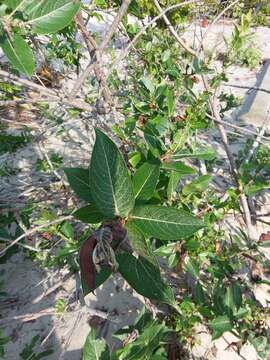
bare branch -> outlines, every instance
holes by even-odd
[[[196,52],[187,45],[186,44],[184,40],[180,38],[180,37],[177,33],[167,17],[166,14],[163,14],[162,17],[169,30],[181,46],[183,48],[189,53],[194,56],[196,56]],[[155,5],[160,14],[162,13],[162,9],[159,4],[158,0],[154,0]]]
[[[215,121],[216,122],[221,124],[225,126],[225,127],[229,127],[234,129],[238,131],[239,133],[246,134],[252,136],[258,136],[258,133],[249,129],[244,128],[231,123],[228,121],[223,120],[219,120],[215,119],[212,115],[208,114],[207,113],[207,117]],[[260,142],[258,143],[265,144],[265,142],[270,142],[270,138],[265,136],[261,136],[259,140],[256,140]],[[264,142],[262,141],[263,139],[264,141]]]
[[[85,25],[84,22],[83,17],[81,12],[79,12],[76,17],[75,20],[81,32],[89,52],[90,57],[96,56],[95,55],[95,53],[97,49],[97,44],[95,40],[87,30]],[[99,83],[102,90],[102,94],[106,103],[110,105],[112,102],[112,98],[106,81],[106,77],[101,67],[100,61],[97,61],[94,65],[94,70],[96,78]]]
[[[92,112],[93,108],[93,107],[81,100],[77,99],[71,100],[67,99],[65,95],[64,94],[56,93],[56,92],[52,90],[37,84],[31,81],[18,77],[3,70],[0,70],[0,77],[1,77],[6,81],[11,82],[15,84],[20,86],[24,86],[47,96],[48,96],[48,100],[45,98],[41,101],[50,101],[50,102],[54,101],[57,102],[62,103],[69,106],[75,107],[84,111]]]
[[[91,72],[94,68],[96,62],[100,62],[100,58],[102,53],[108,44],[118,27],[118,26],[126,12],[130,3],[133,0],[123,0],[122,4],[111,26],[100,45],[98,49],[96,49],[95,53],[88,65],[80,77],[77,81],[69,96],[70,100],[74,98],[80,89]]]
[[[37,91],[38,92],[42,94],[46,94],[47,96],[49,95],[54,98],[58,98],[57,94],[55,91],[48,89],[29,80],[20,78],[15,75],[14,75],[3,70],[0,70],[0,77],[1,77],[7,81],[9,81],[15,84],[20,86],[22,85]]]

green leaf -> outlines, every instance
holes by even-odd
[[[139,206],[135,207],[130,218],[134,221],[135,225],[146,235],[155,237],[162,240],[175,240],[182,239],[186,238],[190,236],[198,230],[203,227],[203,222],[185,211],[173,208],[168,208],[160,206],[152,206]]]
[[[125,227],[127,229],[129,242],[138,255],[145,258],[154,265],[158,265],[155,257],[152,251],[147,244],[146,240],[145,240],[144,236],[135,225],[131,222],[126,222]]]
[[[194,174],[195,172],[196,171],[192,168],[180,162],[163,162],[161,167],[166,170],[172,170],[177,172],[181,174],[181,175],[185,175]]]
[[[76,0],[34,0],[30,0],[30,4],[28,0],[21,10],[24,10],[28,17],[28,20],[26,24],[29,24],[33,26],[33,31],[39,34],[46,34],[56,32],[62,29],[68,25],[72,20],[81,7],[80,2]]]
[[[21,0],[5,0],[4,2],[10,9],[14,9],[23,1]]]
[[[89,170],[81,168],[65,168],[64,171],[71,187],[74,191],[78,197],[87,202],[91,202],[93,201],[90,190],[89,177]]]
[[[141,160],[141,153],[137,152],[132,152],[134,153],[130,153],[129,156],[129,162],[132,166],[133,167],[135,168]]]
[[[187,262],[186,262],[184,267],[187,272],[191,274],[194,279],[199,280],[199,277],[200,269],[198,265],[193,259],[189,258]]]
[[[170,59],[171,55],[171,51],[172,50],[168,49],[164,51],[161,58],[163,63],[164,62],[165,62]]]
[[[251,196],[263,190],[268,189],[270,188],[270,182],[268,181],[257,181],[255,178],[254,183],[244,185],[244,191],[247,196]]]
[[[155,89],[155,87],[152,80],[148,77],[142,77],[144,78],[140,79],[140,81],[149,92],[149,93],[153,93]]]
[[[175,161],[179,159],[188,158],[194,158],[200,160],[209,160],[207,161],[214,160],[216,157],[216,153],[214,149],[210,147],[206,147],[206,148],[199,149],[195,149],[191,152],[183,151],[179,151],[172,155],[173,160]]]
[[[226,306],[234,312],[241,307],[242,303],[242,292],[241,288],[238,284],[234,283],[227,288],[224,300],[224,305]]]
[[[146,162],[136,171],[136,172],[132,180],[133,184],[134,194],[135,198],[139,199],[148,200],[152,197],[156,187],[159,177],[159,173],[160,169],[159,165]]]
[[[172,201],[173,193],[174,193],[182,175],[180,172],[172,171],[170,175],[169,181],[167,189],[167,196],[169,201]]]
[[[159,159],[165,149],[163,149],[163,147],[161,143],[158,139],[158,138],[147,133],[144,133],[144,137],[150,151],[154,157]]]
[[[219,316],[210,322],[209,321],[209,325],[211,329],[213,332],[212,338],[215,339],[219,338],[224,332],[232,330],[232,324],[228,316],[224,315],[223,316]]]
[[[201,282],[196,282],[194,292],[194,298],[196,303],[199,304],[203,305],[205,302],[205,296],[203,288],[201,284],[199,283]]]
[[[158,267],[154,266],[151,262],[141,257],[137,258],[127,253],[116,256],[119,264],[119,268],[118,270],[124,278],[135,291],[144,296],[150,299],[155,300],[169,304],[174,306],[175,302],[174,295],[172,289],[162,281]]]
[[[207,190],[208,186],[212,179],[212,176],[208,175],[202,175],[189,184],[187,184],[183,187],[182,192],[185,195],[187,195],[195,193],[200,193],[206,190]]]
[[[241,319],[245,317],[249,314],[250,314],[250,309],[248,308],[244,308],[242,307],[240,308],[236,311],[235,311],[233,315],[234,317],[234,319]]]
[[[270,240],[266,241],[260,242],[259,241],[258,246],[268,248],[270,247]]]
[[[166,341],[166,335],[168,331],[164,324],[159,324],[156,322],[147,326],[142,332],[139,336],[134,342],[130,342],[124,347],[118,350],[114,359],[121,360],[151,360],[155,358],[154,353],[163,341]]]
[[[92,196],[95,204],[101,213],[110,218],[117,216],[126,217],[134,207],[135,198],[134,200],[132,183],[124,160],[120,152],[114,142],[100,130],[96,128],[96,139],[92,154],[89,178]]]
[[[86,339],[83,349],[83,360],[109,360],[110,358],[109,353],[109,349],[104,339],[96,339],[96,333],[94,329],[91,329]]]
[[[4,53],[15,68],[29,77],[31,77],[35,69],[35,62],[31,47],[28,44],[19,34],[14,34],[12,40],[7,36],[1,36],[0,44]]]
[[[61,225],[60,231],[63,235],[69,239],[73,239],[74,237],[74,233],[72,225],[67,221],[66,220],[62,226]]]
[[[112,269],[108,266],[104,266],[99,270],[101,271],[96,271],[95,269],[94,278],[95,278],[94,281],[95,281],[94,286],[95,287],[91,288],[87,285],[87,282],[85,278],[85,273],[84,275],[81,271],[81,279],[83,294],[85,297],[88,293],[89,294],[98,288],[110,277],[112,273]]]
[[[171,117],[173,115],[174,111],[174,96],[171,90],[169,89],[167,89],[166,94],[167,105],[168,111],[168,116]]]
[[[77,219],[83,222],[92,224],[96,224],[101,222],[105,220],[106,218],[96,209],[95,205],[89,204],[91,205],[88,205],[79,209],[73,213],[73,216]]]

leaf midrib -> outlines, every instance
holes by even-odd
[[[21,61],[19,57],[18,57],[14,47],[13,47],[12,43],[8,37],[7,38],[8,42],[11,48],[12,49],[17,60],[24,70],[27,75],[30,76],[29,72],[28,71],[25,67],[23,63]],[[15,39],[14,40],[15,42]]]
[[[66,4],[65,4],[62,6],[56,9],[55,9],[49,13],[43,15],[39,17],[33,19],[26,22],[26,24],[32,24],[38,22],[36,21],[41,21],[47,18],[53,17],[55,12],[56,13],[60,11],[63,11],[65,7],[70,7],[70,5],[77,5],[75,4],[77,3],[73,3],[73,4],[70,2]]]
[[[136,199],[141,192],[144,186],[147,182],[148,180],[151,176],[155,170],[155,168],[153,168],[149,174],[149,176],[147,177],[137,193],[133,195],[135,196]]]
[[[158,219],[154,218],[147,217],[146,219],[146,217],[142,217],[135,215],[130,215],[131,219],[136,219],[134,220],[138,219],[140,220],[151,221],[161,223],[171,224],[176,225],[191,225],[190,223],[176,222],[165,220]]]
[[[115,195],[113,184],[111,176],[110,169],[107,158],[107,155],[103,144],[101,141],[101,146],[103,151],[106,164],[107,171],[108,173],[109,181],[111,188],[111,193],[113,198],[116,215],[119,215],[119,211]]]

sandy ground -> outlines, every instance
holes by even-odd
[[[88,297],[85,304],[78,289],[78,279],[74,276],[69,277],[67,271],[41,270],[37,265],[19,253],[13,256],[6,264],[0,265],[0,275],[5,285],[4,290],[8,293],[6,301],[0,304],[0,310],[2,317],[0,323],[12,340],[7,346],[5,359],[10,360],[19,359],[19,354],[25,345],[30,342],[33,336],[40,335],[41,341],[45,341],[44,345],[39,345],[38,350],[52,346],[54,351],[52,355],[45,358],[49,360],[81,360],[81,349],[89,330],[90,326],[99,328],[100,335],[105,336],[112,345],[111,334],[117,329],[124,325],[132,323],[139,310],[143,305],[143,300],[137,295],[117,276],[106,282],[95,294]],[[18,169],[18,174],[5,178],[0,178],[0,188],[2,192],[10,196],[10,202],[14,202],[26,195],[34,195],[38,191],[47,191],[45,184],[49,186],[55,174],[41,176],[35,169],[36,160],[44,157],[44,152],[48,153],[57,152],[62,155],[66,166],[82,166],[87,164],[94,139],[93,134],[93,125],[105,121],[109,124],[112,120],[108,114],[107,118],[95,116],[82,119],[75,118],[65,122],[61,125],[47,124],[42,124],[46,130],[41,141],[30,144],[13,155],[4,155],[0,157],[0,163],[8,162],[12,166]],[[223,338],[213,342],[209,334],[198,327],[198,343],[191,353],[190,358],[200,359],[237,360],[241,358],[228,347],[228,341],[234,341],[229,333]],[[256,86],[261,69],[251,70],[234,66],[229,69],[229,82],[224,86],[223,90],[246,99],[249,95],[249,88]],[[220,23],[214,26],[205,42],[209,52],[217,46],[223,47],[223,36],[229,36],[233,28],[231,24]],[[270,58],[270,28],[259,27],[256,31],[257,40],[264,58]],[[61,316],[56,316],[54,306],[58,298],[65,299],[69,309]],[[241,354],[248,360],[258,359],[255,350],[247,344],[242,350]],[[224,153],[217,135],[211,133],[212,144],[223,158]],[[265,300],[269,296],[267,287],[261,286],[258,291],[260,301],[266,304]],[[235,153],[243,144],[245,138],[240,137],[231,145]],[[265,212],[270,206],[270,196],[266,194],[260,211]],[[214,169],[217,179],[227,171],[227,167]],[[232,117],[236,125],[241,123],[236,112]],[[259,226],[258,233],[270,231],[266,226]],[[250,129],[257,130],[258,123],[246,124]],[[104,26],[99,27],[96,31],[104,31]],[[69,199],[59,200],[65,203]],[[190,34],[195,29],[190,28]],[[61,108],[58,113],[61,117]],[[98,24],[89,25],[93,27]]]

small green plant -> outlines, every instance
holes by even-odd
[[[56,313],[58,317],[60,316],[66,311],[67,305],[64,299],[60,298],[56,300],[55,307]]]
[[[10,337],[5,336],[3,330],[0,329],[0,358],[4,358],[5,354],[5,351],[4,346],[11,340]]]
[[[30,141],[31,137],[28,133],[23,133],[20,135],[15,135],[7,134],[4,132],[0,132],[0,154],[3,154],[7,152],[11,152],[9,153],[15,152],[20,148],[24,146]]]
[[[269,149],[265,146],[254,147],[249,143],[237,160],[237,187],[227,183],[218,192],[215,184],[225,163],[209,144],[205,131],[212,128],[216,120],[229,110],[239,105],[239,98],[217,91],[222,82],[227,81],[226,70],[230,64],[244,65],[252,68],[258,65],[260,58],[251,30],[257,13],[268,16],[268,4],[252,1],[241,1],[227,11],[226,15],[240,20],[227,44],[227,53],[223,56],[224,66],[219,74],[211,56],[207,58],[203,48],[196,50],[196,41],[190,42],[185,33],[185,23],[203,18],[202,27],[207,27],[226,6],[235,2],[209,0],[180,7],[185,3],[173,0],[158,0],[162,10],[172,5],[180,5],[177,9],[166,13],[180,38],[176,39],[172,36],[171,29],[161,17],[149,27],[147,22],[160,13],[154,2],[135,0],[130,2],[128,9],[119,28],[135,41],[126,57],[125,72],[116,65],[107,78],[102,79],[104,61],[98,61],[98,53],[112,55],[112,62],[116,53],[109,43],[103,51],[96,51],[91,44],[91,35],[98,45],[103,42],[102,35],[89,32],[87,46],[93,70],[83,91],[79,91],[72,97],[76,103],[69,102],[70,96],[66,91],[46,89],[42,97],[53,96],[53,103],[44,101],[37,104],[41,115],[56,128],[55,135],[62,136],[66,120],[83,116],[84,106],[94,106],[106,86],[119,103],[119,110],[126,120],[105,132],[97,128],[95,143],[89,166],[85,168],[66,168],[65,172],[71,187],[82,203],[78,208],[64,210],[64,214],[74,216],[55,224],[60,212],[55,205],[47,207],[30,204],[17,215],[7,211],[0,215],[2,244],[8,243],[16,238],[10,229],[16,226],[16,236],[30,227],[30,220],[34,209],[35,225],[40,225],[34,251],[27,249],[27,255],[46,266],[67,267],[72,272],[80,271],[84,295],[94,291],[117,271],[135,291],[147,298],[157,310],[155,319],[149,311],[144,311],[134,325],[119,330],[114,336],[121,340],[123,346],[110,353],[107,344],[92,330],[87,338],[83,352],[84,360],[92,358],[119,360],[133,359],[154,360],[184,358],[183,351],[196,344],[195,327],[202,323],[216,340],[229,330],[238,340],[231,345],[238,353],[244,343],[251,342],[261,357],[266,359],[269,352],[269,310],[258,305],[252,295],[254,282],[270,284],[263,276],[243,277],[240,273],[249,266],[251,261],[262,268],[262,273],[269,273],[270,264],[263,250],[270,245],[268,241],[250,239],[242,229],[231,234],[223,225],[232,213],[239,215],[242,209],[238,200],[245,195],[250,196],[269,187]],[[77,73],[72,73],[72,78],[84,76],[81,47],[75,38],[78,29],[74,17],[81,8],[83,18],[101,20],[104,12],[115,12],[126,2],[97,0],[87,4],[77,0],[29,0],[25,1],[3,0],[0,6],[0,45],[16,74],[22,73],[30,78],[35,72],[35,52],[44,52],[46,60],[59,60]],[[27,143],[27,139],[1,132],[0,154],[15,151]],[[28,95],[21,87],[0,83],[1,103]],[[20,354],[21,359],[36,360],[47,356],[48,352],[38,352],[38,337],[34,337]],[[54,152],[51,157],[38,161],[36,170],[49,173],[63,164],[63,158]],[[59,317],[68,308],[63,298],[55,302],[55,310]],[[5,261],[18,247],[7,250],[1,261]],[[0,176],[10,169],[3,163]],[[7,338],[1,333],[0,344],[7,342]],[[54,98],[59,95],[59,103],[54,107]],[[236,139],[234,134],[228,137],[229,142]],[[214,112],[215,99],[219,116]],[[26,242],[22,241],[18,245],[26,247]],[[75,104],[84,104],[78,110]],[[111,65],[109,55],[106,64]],[[75,224],[76,220],[85,224]]]
[[[66,66],[79,66],[79,62],[82,56],[81,49],[81,45],[75,40],[76,36],[76,27],[73,23],[56,33],[52,34],[50,42],[48,43],[46,47],[48,51],[48,60],[61,59]]]
[[[149,151],[148,156],[131,179],[128,169],[121,154],[111,139],[100,130],[96,128],[96,140],[91,159],[89,177],[87,169],[73,168],[64,169],[70,184],[77,194],[90,204],[78,210],[74,213],[75,218],[93,224],[102,223],[97,233],[85,241],[82,247],[80,259],[83,285],[86,292],[93,291],[100,283],[99,277],[103,277],[103,281],[114,271],[118,271],[136,291],[151,299],[159,300],[175,307],[176,303],[171,289],[163,281],[153,253],[146,240],[155,237],[163,241],[183,239],[189,237],[203,226],[203,222],[195,217],[189,212],[174,207],[160,206],[149,201],[154,195],[159,179],[161,168],[167,169],[174,168],[183,174],[192,172],[192,169],[180,163],[171,166],[169,162],[164,162],[164,166],[158,159],[159,153],[159,145],[151,135],[146,139]],[[127,237],[137,253],[138,257],[124,251],[115,254],[116,249],[121,248],[121,244]],[[92,261],[88,262],[89,251],[91,251]],[[146,286],[147,282],[152,284],[150,287]],[[135,268],[136,272],[130,271]]]
[[[40,337],[41,336],[37,335],[35,336],[34,336],[29,344],[27,344],[19,355],[21,360],[39,360],[43,358],[45,358],[53,353],[53,351],[52,349],[48,349],[43,351],[38,351],[34,348],[36,347]]]
[[[51,172],[56,169],[61,165],[63,164],[63,160],[62,156],[57,153],[52,153],[49,158],[49,162],[46,158],[41,160],[41,159],[38,160],[36,165],[36,169],[39,171],[47,173]]]
[[[235,26],[232,36],[227,43],[228,49],[225,55],[225,64],[228,65],[234,63],[247,66],[252,69],[259,65],[261,58],[261,54],[255,44],[253,39],[254,35],[250,29],[252,18],[252,12],[250,11],[246,14],[242,14],[240,24]]]
[[[253,195],[265,189],[269,189],[270,185],[270,148],[266,145],[260,145],[253,150],[253,141],[248,140],[245,147],[239,154],[239,161],[240,179],[242,183],[244,189],[247,195]]]

